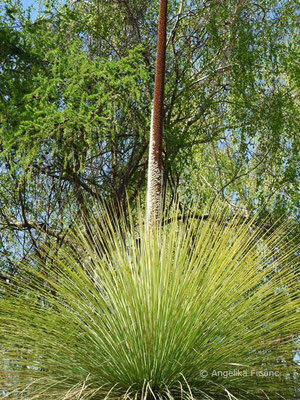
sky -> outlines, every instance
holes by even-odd
[[[38,0],[21,0],[21,2],[23,5],[24,9],[26,9],[30,6],[34,5],[34,9],[36,10],[33,10],[31,15],[34,20],[35,18],[37,13],[38,7]]]
[[[22,0],[22,5],[23,3],[24,8],[26,8],[31,5],[35,3],[37,3],[37,1],[33,0]],[[37,4],[36,5],[37,7]]]

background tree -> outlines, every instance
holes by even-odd
[[[14,268],[15,261],[34,251],[43,256],[38,243],[63,240],[66,225],[70,225],[75,215],[94,197],[99,196],[109,203],[126,203],[126,190],[133,207],[137,194],[145,191],[148,148],[157,36],[158,1],[99,0],[61,4],[56,1],[46,2],[35,19],[22,9],[19,1],[5,0],[1,5],[0,38],[1,42],[0,137],[1,254],[6,267]],[[163,209],[169,209],[177,198],[183,203],[196,200],[203,204],[213,204],[215,198],[221,196],[232,206],[241,205],[250,213],[264,206],[271,222],[281,216],[298,218],[299,196],[297,189],[299,142],[298,136],[299,116],[299,28],[297,24],[297,1],[264,0],[258,4],[251,0],[231,1],[170,1],[167,40],[165,113],[163,153]]]

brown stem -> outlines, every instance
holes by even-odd
[[[162,144],[163,122],[163,113],[165,70],[166,48],[166,36],[167,14],[167,8],[168,0],[161,0],[160,5],[158,29],[158,37],[155,80],[153,106],[151,121],[151,125],[149,151],[148,172],[147,203],[147,225],[152,226],[159,221],[161,214],[161,206],[162,176]]]

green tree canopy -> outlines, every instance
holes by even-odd
[[[132,0],[103,0],[60,2],[55,0],[43,2],[35,19],[15,0],[4,0],[0,10],[0,145],[1,251],[6,261],[39,249],[39,240],[62,240],[65,227],[90,198],[98,196],[107,201],[125,203],[127,191],[130,203],[134,204],[137,194],[144,192],[150,124],[151,103],[154,79],[158,7],[158,1]],[[298,134],[299,124],[299,8],[295,0],[232,1],[170,0],[169,7],[164,140],[164,207],[169,208],[177,197],[183,204],[195,199],[202,204],[212,204],[216,197],[222,196],[231,206],[243,206],[249,213],[263,207],[273,222],[280,216],[296,218],[299,207],[299,195],[297,191],[299,142]]]

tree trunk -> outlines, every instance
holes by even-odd
[[[161,0],[160,5],[158,31],[157,53],[155,79],[153,105],[151,119],[150,141],[149,148],[148,173],[147,196],[147,225],[150,227],[155,225],[160,220],[161,214],[162,170],[162,144],[163,122],[163,117],[164,111],[163,107],[164,95],[165,68],[166,46],[167,5],[168,0]]]

